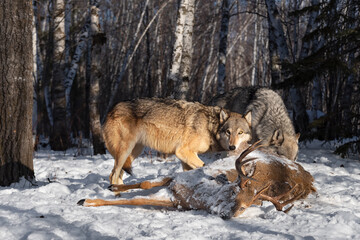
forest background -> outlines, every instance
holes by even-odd
[[[32,41],[27,41],[33,57],[32,77],[34,102],[27,106],[33,106],[32,131],[36,145],[47,139],[52,150],[64,150],[76,146],[82,146],[82,139],[91,139],[94,154],[104,154],[105,149],[101,135],[101,125],[110,109],[116,102],[143,97],[170,97],[208,103],[212,97],[242,86],[263,86],[278,90],[291,114],[297,132],[301,133],[301,141],[316,139],[328,141],[335,139],[349,139],[335,151],[345,157],[350,153],[360,153],[360,104],[359,53],[360,47],[359,0],[191,0],[38,0],[29,5],[21,5],[21,1],[14,1],[15,11],[28,8],[23,22],[31,22],[25,27],[10,28],[27,34],[31,28]],[[6,13],[11,14],[11,2],[4,2],[1,20],[6,22]],[[9,102],[5,100],[0,103],[4,119],[11,116],[6,113]],[[12,88],[19,91],[18,97],[28,89]],[[5,127],[5,136],[11,136]],[[8,172],[4,166],[0,172]],[[8,25],[4,25],[5,33]]]

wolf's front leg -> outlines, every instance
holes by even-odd
[[[183,168],[185,171],[193,169],[202,167],[204,166],[204,162],[198,157],[196,153],[185,148],[180,148],[176,150],[175,154],[182,162]]]

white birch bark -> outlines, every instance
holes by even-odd
[[[91,22],[87,21],[86,22],[80,33],[79,39],[76,47],[75,52],[72,58],[70,67],[67,73],[64,83],[65,88],[66,106],[66,111],[67,119],[70,121],[71,117],[70,94],[73,82],[76,76],[77,71],[79,67],[79,63],[82,56],[85,50],[87,45],[86,43],[89,35],[89,31],[90,23]]]
[[[253,86],[257,85],[258,81],[258,67],[257,69],[258,63],[258,44],[260,33],[259,35],[258,29],[259,25],[258,20],[258,16],[259,15],[255,14],[255,20],[254,18],[255,23],[254,30],[254,36],[253,55],[252,69],[251,78],[251,85]],[[257,2],[258,1],[255,1],[255,5]]]
[[[180,72],[181,60],[183,51],[183,47],[184,29],[186,18],[186,14],[188,2],[190,0],[181,0],[181,4],[179,10],[176,26],[175,33],[175,41],[173,49],[172,63],[169,78],[176,83],[180,78]]]
[[[58,61],[62,63],[64,62],[64,58],[62,56],[64,52],[65,48],[65,31],[64,10],[64,0],[56,0],[55,13],[55,18],[54,23],[55,27],[54,38],[55,45],[54,50],[54,56]]]
[[[181,61],[181,69],[182,77],[185,78],[189,78],[191,69],[192,58],[193,48],[192,42],[194,19],[195,4],[195,0],[188,0],[188,2],[186,16],[184,27],[183,44],[183,51]]]
[[[264,31],[264,24],[263,21],[260,25],[260,30],[258,31],[262,34],[260,34],[260,38],[259,40],[261,44],[261,46],[265,46],[264,47],[260,49],[261,55],[260,53],[262,64],[262,86],[270,86],[271,84],[271,78],[268,77],[268,67],[269,57],[267,49],[268,49],[269,43],[266,39]]]
[[[183,36],[182,41],[183,39],[182,50],[180,68],[181,81],[178,82],[177,93],[176,98],[185,100],[187,97],[187,93],[189,88],[190,74],[192,62],[193,48],[192,40],[193,32],[194,18],[195,4],[195,0],[187,0],[186,13],[183,32]]]
[[[36,89],[36,88],[38,81],[38,68],[37,63],[38,65],[37,58],[37,54],[38,38],[36,30],[36,25],[37,27],[36,20],[37,6],[35,1],[33,1],[33,12],[34,10],[32,29],[32,41],[33,61],[33,101],[32,122],[32,130],[34,147],[35,147],[35,143],[37,124],[38,120],[37,119],[37,103],[38,95]]]
[[[163,88],[162,83],[162,61],[160,57],[157,57],[156,60],[156,67],[155,74],[157,83],[155,88],[155,92],[154,96],[159,97],[162,95]],[[161,20],[160,16],[159,19],[157,22],[154,35],[156,36],[156,46],[160,46],[160,36],[158,33],[159,28],[160,24],[160,18]]]

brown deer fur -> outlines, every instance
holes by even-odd
[[[138,184],[128,185],[111,185],[112,191],[123,191],[136,188],[148,189],[157,186],[168,186],[170,196],[166,199],[162,198],[156,198],[156,195],[145,198],[125,199],[113,200],[109,201],[100,199],[87,199],[81,200],[78,204],[85,206],[124,205],[148,205],[170,207],[175,207],[185,209],[205,210],[211,213],[220,215],[223,219],[228,219],[241,213],[247,208],[254,204],[261,204],[262,201],[269,201],[273,203],[277,210],[281,211],[287,205],[299,199],[305,198],[311,193],[316,191],[313,185],[313,177],[299,164],[290,160],[258,151],[253,152],[250,157],[246,155],[258,148],[259,144],[255,143],[242,153],[235,163],[235,169],[220,164],[216,162],[208,166],[190,171],[186,172],[178,173],[172,178],[166,178],[159,182],[154,182],[146,181]],[[285,210],[289,211],[292,206]]]

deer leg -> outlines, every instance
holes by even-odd
[[[113,200],[93,199],[84,199],[80,200],[77,204],[82,206],[89,207],[107,206],[110,205],[127,205],[146,206],[150,206],[171,207],[176,207],[176,205],[169,199],[161,200],[157,199],[141,198],[137,198],[135,199],[125,199]]]
[[[125,191],[132,189],[150,189],[154,187],[167,186],[168,186],[173,179],[171,178],[164,178],[164,179],[158,182],[154,182],[146,181],[140,183],[134,184],[128,184],[130,185],[122,184],[118,185],[114,184],[109,186],[109,190],[116,192],[120,192]]]

